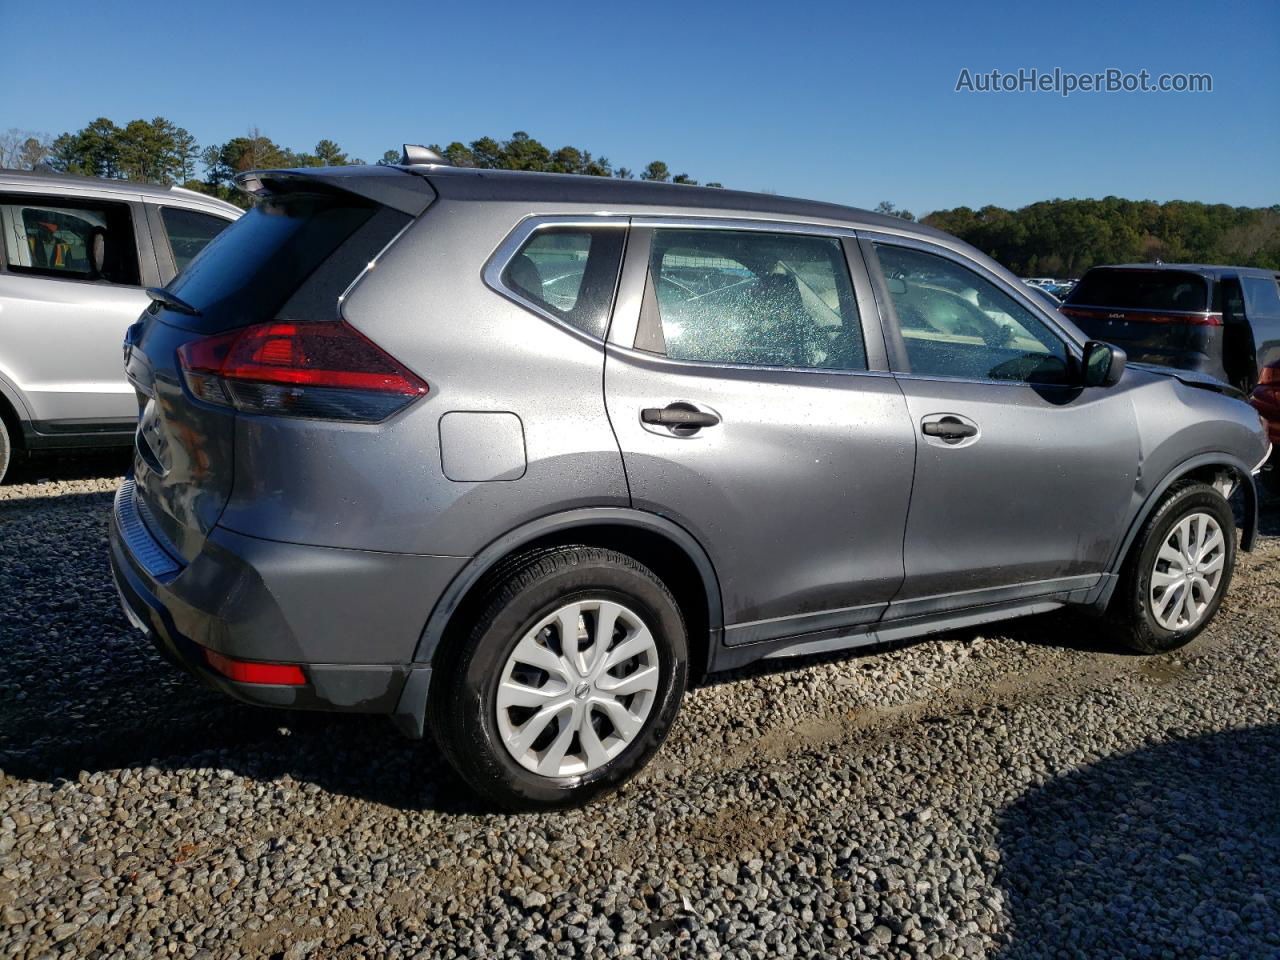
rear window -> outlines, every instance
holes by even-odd
[[[1170,270],[1129,270],[1103,269],[1089,271],[1071,293],[1066,301],[1072,305],[1109,307],[1119,309],[1201,312],[1207,309],[1207,283],[1204,277],[1194,273]]]
[[[228,329],[274,318],[287,301],[341,245],[373,220],[380,211],[395,218],[394,230],[403,226],[409,218],[349,194],[328,195],[289,193],[262,201],[211,240],[170,284],[168,289],[201,312],[201,317],[174,316],[171,322],[202,331]],[[352,258],[342,258],[350,275],[337,279],[339,292],[395,233],[378,229],[358,266]],[[330,315],[295,319],[334,319]]]

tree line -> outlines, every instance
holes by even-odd
[[[1262,209],[1185,201],[1160,203],[1107,197],[1100,200],[1049,200],[1013,210],[991,205],[975,210],[965,206],[930,213],[923,222],[962,238],[1021,275],[1077,276],[1094,264],[1145,261],[1227,263],[1280,269],[1280,204]],[[332,139],[322,139],[308,152],[279,145],[255,128],[224,143],[201,146],[187,130],[162,117],[119,124],[100,117],[79,130],[54,137],[13,128],[0,135],[0,167],[32,169],[44,165],[58,171],[183,186],[248,206],[250,198],[234,188],[234,177],[250,169],[360,164]],[[577,146],[550,147],[519,130],[504,140],[488,137],[431,147],[456,166],[565,173],[690,184],[698,183],[685,173],[673,174],[666,162],[654,160],[637,172]],[[914,214],[883,200],[876,211],[913,221]],[[398,163],[401,152],[388,149],[376,163]]]
[[[43,166],[61,172],[187,187],[246,206],[251,200],[233,187],[236,175],[254,169],[328,166],[366,163],[363,159],[349,156],[334,139],[321,139],[310,151],[293,149],[274,142],[257,128],[223,143],[201,147],[190,132],[163,117],[133,120],[121,126],[102,116],[79,130],[54,136],[12,128],[0,136],[0,167],[31,169]],[[503,141],[485,136],[468,143],[455,141],[444,147],[434,144],[430,147],[455,166],[562,173],[633,179],[638,175],[627,166],[614,166],[608,158],[568,144],[555,150],[519,130]],[[639,179],[697,185],[687,173],[673,174],[666,162],[655,159],[638,172]],[[399,163],[401,152],[388,149],[376,162],[380,164]]]
[[[1263,209],[1186,201],[1154,202],[1107,197],[1099,200],[1049,200],[1014,210],[989,205],[976,210],[964,206],[930,213],[922,222],[962,238],[1021,276],[1077,277],[1092,265],[1152,261],[1212,263],[1280,269],[1280,203]]]

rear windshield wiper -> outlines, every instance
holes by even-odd
[[[199,316],[201,312],[174,294],[163,288],[155,287],[148,287],[145,292],[152,300],[158,302],[175,311],[192,316]]]

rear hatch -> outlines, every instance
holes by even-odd
[[[338,318],[339,298],[366,266],[435,196],[424,178],[393,168],[329,168],[316,171],[284,171],[253,174],[248,186],[260,197],[254,208],[215,238],[167,287],[163,301],[154,301],[125,337],[125,364],[140,405],[134,465],[139,511],[153,534],[183,563],[194,558],[232,493],[236,409],[195,399],[181,368],[179,353],[253,325],[276,320],[331,322]]]
[[[1210,311],[1209,281],[1196,272],[1164,269],[1096,268],[1087,272],[1070,294],[1061,309],[1089,337],[1117,344],[1125,349],[1131,359],[1164,364],[1174,363],[1179,353],[1201,350],[1206,327],[1221,326],[1221,314]]]

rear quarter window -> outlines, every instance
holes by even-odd
[[[551,226],[536,230],[503,268],[500,285],[519,300],[596,338],[604,337],[618,277],[625,233],[622,225],[602,226]]]
[[[181,271],[220,233],[230,225],[231,221],[217,216],[181,208],[163,207],[161,213],[166,235],[176,268]]]

